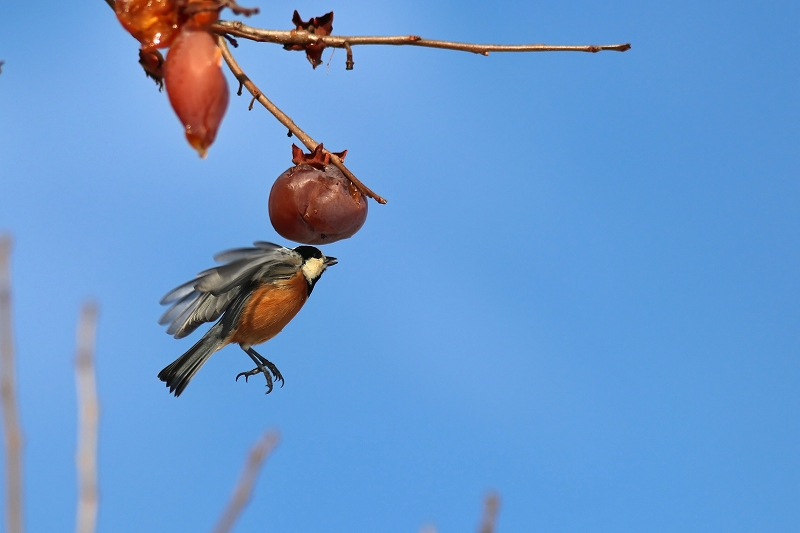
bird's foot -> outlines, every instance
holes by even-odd
[[[236,382],[240,377],[244,376],[247,383],[249,377],[260,373],[264,373],[267,383],[267,390],[266,394],[269,394],[273,389],[273,379],[270,373],[267,369],[261,366],[248,371],[239,373],[236,377]]]
[[[279,370],[276,365],[269,361],[263,358],[262,362],[271,372],[275,382],[281,381],[281,388],[284,384],[284,378]]]
[[[256,364],[257,367],[252,370],[238,374],[236,377],[237,382],[239,377],[244,376],[247,381],[250,376],[263,373],[267,382],[267,395],[273,390],[273,379],[281,382],[281,388],[284,384],[284,379],[277,367],[250,347],[244,351],[246,352]]]

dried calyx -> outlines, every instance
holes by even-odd
[[[292,21],[295,26],[295,31],[304,31],[315,35],[324,36],[332,35],[334,13],[330,12],[320,17],[314,17],[304,22],[296,9],[293,15]],[[315,43],[313,44],[304,45],[298,44],[284,45],[284,50],[305,50],[307,58],[314,69],[322,63],[321,55],[326,45],[322,43]]]

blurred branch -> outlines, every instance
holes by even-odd
[[[230,69],[240,84],[247,88],[255,100],[257,100],[312,152],[319,144],[295,124],[290,118],[265,96],[243,71],[232,55],[225,39],[221,35],[217,40],[223,56]],[[362,194],[373,199],[382,204],[388,203],[384,198],[378,195],[356,178],[336,154],[329,152],[331,163],[344,173],[347,178],[357,187]]]
[[[631,48],[630,43],[606,45],[557,45],[535,44],[513,45],[477,44],[425,39],[415,35],[397,36],[345,36],[319,35],[305,31],[267,30],[248,26],[239,21],[220,21],[213,26],[214,31],[259,42],[266,42],[285,45],[311,46],[320,44],[325,47],[342,48],[359,45],[407,45],[470,52],[486,56],[491,52],[588,52],[613,51],[624,52]]]
[[[0,235],[0,397],[2,405],[6,453],[6,516],[8,533],[21,533],[23,529],[22,462],[22,450],[23,438],[19,418],[16,391],[16,379],[12,316],[10,261],[12,238],[7,235]]]
[[[226,533],[230,532],[242,511],[249,501],[254,486],[264,460],[271,454],[278,442],[279,436],[275,431],[267,431],[250,451],[241,476],[228,505],[219,520],[213,531],[215,533]]]
[[[479,533],[494,533],[496,524],[497,516],[499,512],[500,500],[498,494],[492,492],[487,495],[484,501],[484,512],[479,529]]]
[[[76,533],[94,533],[96,529],[96,522],[98,506],[97,472],[97,451],[99,410],[94,363],[94,355],[98,309],[95,303],[85,303],[82,309],[77,332],[77,348],[75,362],[79,417],[78,446],[76,456],[79,496],[76,525]]]

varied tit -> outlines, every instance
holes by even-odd
[[[301,246],[291,249],[267,242],[255,242],[254,247],[230,250],[218,254],[213,258],[223,265],[200,272],[195,279],[176,288],[163,297],[160,304],[171,306],[158,322],[163,325],[169,324],[167,332],[177,338],[183,338],[191,333],[201,324],[219,319],[200,340],[185,353],[159,373],[159,377],[176,397],[180,395],[194,375],[212,354],[228,344],[237,343],[257,365],[255,369],[237,374],[236,379],[263,373],[267,381],[268,393],[272,391],[274,380],[284,382],[283,377],[275,365],[256,352],[251,346],[263,343],[276,336],[287,325],[303,306],[326,268],[337,263],[335,258],[325,256],[317,247]]]

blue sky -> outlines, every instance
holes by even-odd
[[[796,52],[800,10],[795,2],[417,2],[271,2],[250,24],[288,30],[293,8],[306,18],[335,10],[335,34],[405,34],[472,42],[586,44],[632,42],[628,53],[490,55],[407,48],[355,48],[355,71],[345,72],[343,52],[314,72],[300,53],[243,41],[235,56],[254,81],[307,132],[333,150],[349,149],[348,167],[390,202],[372,206],[365,227],[354,238],[325,247],[341,262],[327,273],[298,317],[260,351],[282,370],[287,385],[265,397],[263,382],[233,382],[252,363],[238,348],[227,348],[213,357],[178,400],[170,395],[155,375],[197,339],[173,340],[157,324],[160,296],[212,264],[213,253],[259,240],[283,241],[268,224],[267,200],[272,181],[292,163],[286,131],[262,109],[246,110],[250,98],[234,96],[216,142],[203,162],[188,146],[167,101],[136,65],[136,46],[102,0],[71,5],[7,3],[0,24],[0,228],[15,235],[14,273],[20,397],[26,442],[26,518],[31,532],[72,528],[76,496],[74,470],[76,418],[72,366],[77,309],[87,296],[99,301],[98,376],[101,402],[99,531],[208,531],[226,503],[248,449],[267,427],[281,430],[282,442],[266,466],[237,531],[416,531],[427,522],[446,532],[474,530],[487,489],[502,496],[500,531],[796,531],[800,525],[800,401],[800,288],[799,67]]]

